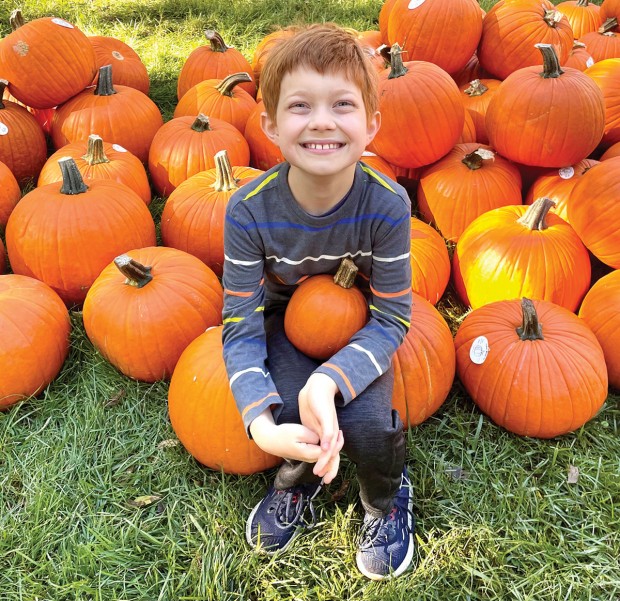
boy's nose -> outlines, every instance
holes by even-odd
[[[323,130],[335,129],[335,122],[330,112],[326,109],[318,108],[313,110],[309,124],[310,129]]]

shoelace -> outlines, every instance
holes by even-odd
[[[275,512],[275,520],[278,525],[284,528],[287,528],[301,524],[312,527],[316,524],[316,517],[315,510],[312,503],[312,497],[307,492],[300,490],[293,492],[288,492],[281,494],[274,508]],[[305,520],[303,516],[307,507],[309,511],[311,519],[310,521]]]
[[[377,543],[389,544],[393,539],[395,531],[399,527],[404,527],[405,522],[397,526],[397,509],[395,506],[387,516],[371,518],[365,521],[362,527],[360,538],[360,547],[364,548],[373,546]],[[408,508],[404,510],[406,514],[414,514]]]

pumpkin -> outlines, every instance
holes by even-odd
[[[156,104],[147,96],[135,88],[120,85],[112,86],[112,66],[108,65],[99,69],[99,79],[96,87],[87,89],[73,97],[58,108],[53,117],[51,137],[55,148],[58,149],[67,144],[87,139],[92,132],[100,135],[104,141],[121,145],[145,163],[148,158],[149,149],[154,136],[163,123],[162,116]]]
[[[543,167],[562,167],[574,164],[587,157],[599,144],[605,127],[605,106],[603,94],[591,78],[583,72],[569,68],[561,69],[553,46],[546,44],[536,44],[544,58],[543,72],[536,66],[522,68],[508,76],[497,89],[488,106],[485,123],[490,145],[505,157],[522,164]]]
[[[269,139],[264,132],[261,126],[261,113],[265,111],[264,102],[260,100],[249,116],[244,132],[244,136],[248,144],[250,152],[250,160],[249,164],[254,168],[266,171],[277,164],[285,160],[278,146]]]
[[[205,31],[205,36],[208,44],[195,48],[186,59],[179,74],[177,82],[177,97],[179,101],[189,89],[200,82],[209,79],[222,79],[232,73],[241,72],[248,72],[251,76],[250,81],[239,83],[240,87],[253,97],[256,97],[256,86],[252,66],[239,50],[232,46],[227,45],[221,35],[217,31],[210,29]]]
[[[148,167],[154,189],[162,196],[167,196],[179,185],[193,175],[215,167],[215,154],[221,150],[226,150],[232,165],[239,166],[248,166],[250,158],[249,148],[245,139],[236,127],[220,119],[208,117],[202,113],[195,117],[188,116],[172,118],[155,135],[149,152]]]
[[[388,28],[389,24],[389,17],[396,0],[384,0],[381,6],[378,19],[379,29],[381,35],[382,43],[389,46]]]
[[[364,151],[361,156],[360,160],[375,170],[385,175],[394,181],[396,181],[397,176],[394,170],[386,160],[372,152],[368,151]]]
[[[579,41],[585,44],[588,51],[596,63],[607,59],[620,58],[620,33],[618,33],[618,22],[616,18],[608,20],[595,31],[587,33],[580,37]]]
[[[620,141],[620,58],[613,58],[600,61],[587,68],[584,72],[596,85],[603,94],[605,110],[605,119],[603,135],[600,144],[600,148],[605,149]]]
[[[457,86],[469,85],[473,80],[480,79],[492,79],[494,78],[481,67],[476,53],[474,53],[462,69],[455,73],[451,74]]]
[[[68,156],[74,159],[83,179],[111,179],[126,185],[139,195],[147,206],[151,201],[151,190],[147,174],[143,164],[137,157],[118,144],[112,144],[103,141],[101,137],[95,134],[91,134],[86,141],[82,140],[64,146],[51,155],[44,165],[39,175],[37,185],[41,186],[62,180],[62,174],[57,162],[60,158]]]
[[[581,71],[584,71],[595,63],[594,59],[584,43],[577,40],[575,40],[570,54],[563,66],[575,68]]]
[[[603,23],[610,18],[620,18],[620,0],[603,0],[603,1],[600,7],[600,16]]]
[[[531,205],[537,199],[544,196],[552,199],[555,203],[552,211],[566,221],[570,223],[566,207],[571,193],[574,187],[582,176],[591,168],[599,162],[592,159],[585,159],[575,165],[566,167],[559,169],[548,170],[537,177],[528,190],[525,200],[525,204]]]
[[[437,309],[425,299],[414,293],[412,300],[412,309],[411,326],[402,343],[397,350],[392,361],[394,368],[394,385],[392,397],[392,407],[398,411],[405,428],[416,426],[428,419],[445,401],[453,383],[455,372],[455,351],[451,332],[446,322]]]
[[[431,303],[432,305],[436,305],[444,293],[449,282],[451,266],[448,250],[443,238],[434,228],[419,219],[411,217],[411,225],[410,260],[412,275],[412,291]]]
[[[335,275],[319,274],[307,278],[300,283],[292,294],[285,311],[284,324],[285,333],[292,344],[299,350],[309,356],[320,360],[329,358],[346,345],[352,336],[365,325],[368,319],[368,304],[362,292],[353,284],[358,270],[352,259],[344,258]]]
[[[17,181],[10,169],[4,163],[0,161],[0,232],[3,232],[10,214],[18,202],[21,196],[21,191]]]
[[[170,378],[181,354],[188,344],[210,327],[221,324],[223,303],[223,291],[217,276],[199,259],[180,250],[155,246],[131,250],[115,258],[113,262],[104,268],[87,293],[83,308],[83,321],[86,334],[102,356],[126,376],[139,380],[149,382]]]
[[[186,347],[177,363],[170,382],[168,397],[168,407],[170,420],[173,430],[186,450],[200,463],[212,469],[234,474],[248,475],[268,469],[281,463],[281,458],[265,453],[254,441],[249,439],[232,394],[223,358],[222,337],[222,326],[216,326],[201,334]]]
[[[543,61],[540,52],[535,48],[536,43],[553,45],[556,49],[560,64],[564,64],[572,48],[574,37],[569,21],[549,0],[499,0],[486,14],[483,20],[482,32],[477,52],[481,67],[498,79],[503,80],[520,68],[541,65]]]
[[[573,313],[549,301],[533,301],[526,298],[494,302],[469,313],[462,322],[455,336],[456,362],[457,375],[477,407],[500,426],[513,433],[524,436],[550,438],[576,430],[594,417],[607,397],[608,379],[601,347],[589,327]]]
[[[597,280],[587,293],[583,300],[578,314],[592,330],[603,350],[608,373],[609,385],[620,391],[620,346],[618,342],[620,338],[620,313],[618,309],[620,305],[620,270],[616,269]]]
[[[600,12],[600,6],[589,0],[565,0],[555,6],[567,18],[572,29],[574,38],[579,39],[587,33],[596,31],[602,23]]]
[[[568,220],[587,248],[602,262],[616,269],[620,268],[620,207],[618,200],[620,193],[620,157],[615,157],[600,162],[585,173],[576,184],[568,199],[566,207]]]
[[[43,131],[46,136],[51,133],[51,124],[56,108],[38,109],[27,106],[10,94],[7,80],[0,80],[2,86],[4,90],[1,96],[2,99],[11,101],[25,107],[35,118],[43,130]]]
[[[412,2],[408,0],[397,0],[391,7],[388,20],[388,38],[390,46],[397,42],[409,61],[427,61],[440,67],[448,73],[456,73],[467,63],[476,49],[482,32],[482,15],[479,7],[470,0],[436,0],[425,2]]]
[[[487,145],[471,144],[458,144],[444,157],[432,165],[423,169],[420,175],[417,194],[418,209],[425,221],[434,223],[445,239],[456,242],[469,224],[477,217],[487,211],[501,206],[521,204],[521,177],[518,169],[512,163],[495,153]]]
[[[2,334],[0,341],[0,362],[2,366],[2,378],[0,378],[0,409],[4,409],[26,398],[38,395],[50,382],[56,378],[69,352],[70,321],[68,311],[63,302],[51,288],[39,280],[16,274],[0,275],[0,330]]]
[[[47,157],[47,144],[44,132],[34,116],[25,108],[14,102],[2,99],[3,92],[7,84],[7,80],[0,80],[0,161],[6,165],[21,186],[30,179],[37,177]]]
[[[25,23],[20,11],[16,10],[11,16],[11,24],[13,31],[0,41],[0,63],[2,67],[1,76],[9,81],[11,93],[27,106],[42,109],[55,107],[77,94],[90,84],[96,72],[95,53],[86,35],[68,21],[55,17],[44,17]]]
[[[463,302],[474,309],[495,301],[526,297],[551,301],[572,311],[577,309],[590,284],[591,268],[589,255],[583,243],[573,228],[561,218],[549,212],[554,203],[550,199],[542,197],[529,206],[506,206],[488,211],[477,218],[466,228],[456,245],[453,257],[453,277],[456,292]]]
[[[73,158],[67,157],[59,160],[63,181],[36,188],[23,197],[10,215],[6,229],[6,240],[9,259],[14,272],[43,280],[70,306],[82,304],[89,288],[101,271],[114,257],[131,249],[155,245],[155,226],[152,216],[142,199],[132,190],[123,184],[110,180],[83,180]]]
[[[224,260],[224,227],[226,207],[232,194],[242,186],[262,173],[262,171],[243,166],[231,167],[226,149],[214,154],[215,167],[200,172],[190,177],[179,185],[170,195],[166,202],[161,217],[161,235],[164,244],[184,251],[198,257],[218,276],[222,277]]]
[[[620,156],[620,141],[608,147],[606,151],[600,156],[600,162],[614,157]]]
[[[245,72],[231,74],[222,79],[210,79],[199,82],[188,90],[183,96],[175,108],[173,117],[188,116],[195,116],[201,113],[227,122],[234,126],[243,133],[248,119],[256,105],[254,98],[247,92],[239,87],[239,83],[251,81],[251,76]]]
[[[109,36],[88,36],[88,40],[91,44],[95,52],[97,69],[112,64],[113,84],[131,87],[137,89],[147,96],[150,88],[150,81],[146,66],[132,47],[117,38]]]
[[[293,36],[300,28],[294,26],[290,26],[283,29],[277,29],[262,38],[257,44],[253,54],[251,64],[253,73],[258,87],[260,82],[260,75],[264,64],[271,50],[280,42]]]
[[[368,148],[392,164],[408,168],[414,168],[430,164],[443,156],[452,148],[463,131],[465,112],[458,88],[450,76],[438,66],[425,61],[410,61],[403,63],[399,46],[395,43],[391,49],[391,67],[380,74],[379,85],[379,109],[382,114],[382,125]]]
[[[475,79],[459,87],[462,93],[461,99],[467,112],[473,119],[475,130],[475,141],[482,144],[488,144],[488,136],[486,131],[485,118],[487,109],[491,99],[501,83],[499,80],[491,79]]]

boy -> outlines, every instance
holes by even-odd
[[[279,44],[271,52],[261,74],[261,89],[266,111],[262,116],[262,127],[269,139],[278,145],[286,160],[239,190],[228,203],[225,228],[224,305],[224,355],[231,387],[248,433],[263,450],[285,458],[267,495],[251,512],[245,533],[250,545],[272,554],[287,547],[301,528],[314,526],[313,497],[337,475],[341,450],[356,464],[361,503],[366,511],[357,556],[358,569],[369,578],[378,580],[401,574],[411,564],[414,548],[411,487],[405,465],[405,442],[402,422],[391,406],[393,375],[390,359],[408,331],[411,307],[410,236],[410,202],[403,188],[358,161],[380,126],[375,72],[351,34],[333,24],[307,26]],[[315,274],[334,273],[343,257],[350,257],[359,269],[358,284],[367,292],[371,319],[343,348],[325,362],[315,361],[295,349],[284,334],[283,315],[287,300],[301,280]]]

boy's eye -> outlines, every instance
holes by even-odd
[[[355,106],[353,102],[349,100],[341,100],[336,103],[336,107],[344,107],[346,108]]]

